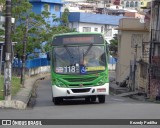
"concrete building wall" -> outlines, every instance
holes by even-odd
[[[124,32],[122,33],[121,33],[119,42],[118,51],[118,58],[117,67],[116,72],[117,70],[116,77],[116,81],[120,83],[121,82],[129,76],[130,68],[130,59],[133,58],[131,54],[131,33],[129,32]]]
[[[135,87],[137,91],[138,89],[140,93],[141,92],[146,93],[148,89],[148,74],[146,69],[146,78],[143,78],[141,75],[141,73],[142,67],[140,67],[144,65],[138,64],[137,67],[136,71],[135,75],[136,73],[135,78]]]
[[[130,77],[130,70],[136,71],[135,72],[135,83],[136,83],[134,88],[138,89],[141,87],[146,87],[147,82],[147,78],[145,78],[145,79],[141,77],[141,64],[137,63],[139,61],[143,58],[142,49],[142,43],[148,41],[149,35],[145,27],[145,25],[144,23],[140,23],[140,20],[135,18],[125,18],[121,20],[120,21],[118,30],[119,29],[118,35],[119,35],[118,54],[118,60],[116,72],[117,72],[116,77],[116,81],[119,83],[123,82],[129,75]],[[133,68],[134,62],[137,66],[136,66],[137,68],[135,69]],[[132,25],[131,23],[132,21]]]
[[[83,29],[85,27],[90,27],[91,28],[91,32],[101,32],[101,27],[103,26],[104,29],[104,25],[98,24],[84,23],[79,23],[79,32],[84,32]],[[94,30],[97,28],[97,31]]]

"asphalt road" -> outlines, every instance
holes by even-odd
[[[37,91],[36,89],[37,95],[36,102],[34,106],[35,107],[29,107],[25,110],[4,109],[0,109],[0,118],[3,119],[160,119],[160,109],[159,104],[142,102],[138,101],[128,98],[121,97],[110,95],[111,96],[106,96],[106,102],[103,104],[99,104],[98,101],[94,103],[87,103],[82,99],[65,101],[62,105],[58,105],[56,106],[52,103],[51,96],[51,92],[50,79],[48,78],[44,80],[42,80],[37,82]],[[62,127],[69,128],[75,127],[78,128],[94,128],[91,125],[87,126],[81,126],[83,125],[76,126],[72,126],[69,125],[65,126],[56,126],[56,128]],[[105,125],[107,126],[100,125],[102,126],[94,126],[94,127],[95,128],[108,128],[106,127],[112,128],[116,126],[111,126]],[[129,128],[133,126],[125,126],[121,125],[117,127],[120,128]],[[150,127],[159,128],[156,126],[143,126],[146,128],[152,128]],[[141,126],[134,126],[134,128],[141,128]],[[6,127],[4,126],[0,126],[0,128]],[[46,126],[49,127],[51,126]]]

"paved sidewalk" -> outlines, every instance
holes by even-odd
[[[110,92],[111,92],[115,95],[124,97],[127,96],[135,94],[137,94],[137,92],[130,92],[128,88],[126,87],[121,87],[118,85],[117,85],[115,80],[116,76],[116,72],[114,71],[109,71],[110,86]]]
[[[116,74],[115,71],[111,71],[109,72],[110,78],[110,92],[113,92],[111,93],[117,96],[124,97],[129,97],[136,100],[142,101],[145,102],[143,101],[148,101],[148,100],[144,95],[140,95],[138,91],[131,91],[126,87],[120,87],[120,86],[116,84],[115,78]]]
[[[2,100],[4,101],[0,101],[0,107],[3,108],[9,108],[22,109],[26,109],[28,103],[31,96],[34,85],[35,84],[37,80],[43,79],[51,74],[47,73],[46,74],[42,74],[27,78],[25,81],[24,86],[24,88],[21,88],[17,94],[13,97],[12,96],[12,100],[8,101]]]

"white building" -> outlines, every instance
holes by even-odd
[[[114,35],[118,33],[118,31],[114,29],[118,27],[119,21],[119,20],[124,17],[120,16],[114,16],[102,14],[83,13],[79,12],[71,12],[69,16],[69,27],[76,30],[76,31],[81,32],[98,32],[103,34],[107,42],[110,43],[109,41],[112,39],[113,39]]]

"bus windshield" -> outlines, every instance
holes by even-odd
[[[68,46],[58,47],[58,46],[54,48],[53,52],[54,60],[53,58],[54,64],[54,69],[56,73],[63,74],[85,74],[97,71],[104,71],[106,67],[106,61],[105,50],[104,46],[100,45],[94,45],[90,44],[92,45],[78,46]]]

